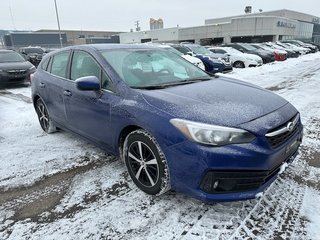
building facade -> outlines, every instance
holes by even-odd
[[[17,49],[22,47],[35,46],[40,46],[46,48],[59,48],[60,46],[60,37],[59,33],[55,32],[12,32],[4,36],[4,44],[6,48],[11,49]],[[61,37],[62,43],[66,46],[67,42],[66,34],[62,32]]]
[[[57,30],[41,30],[33,32],[11,32],[7,34],[3,37],[4,47],[12,49],[17,49],[21,47],[34,46],[39,46],[45,48],[60,48],[60,36]],[[120,42],[118,34],[121,32],[105,31],[93,31],[61,30],[62,45],[65,46],[85,44],[96,43],[118,43]]]
[[[234,42],[253,42],[274,41],[288,39],[299,39],[312,40],[318,44],[320,41],[320,18],[315,16],[306,14],[284,9],[275,11],[255,13],[229,17],[205,20],[205,25],[192,27],[166,29],[151,31],[142,31],[138,33],[134,32],[120,34],[120,43],[133,43],[150,41],[155,42],[191,42],[198,43],[205,45]]]
[[[150,18],[149,25],[150,23],[150,30],[161,29],[165,28],[164,27],[163,19],[159,18],[159,19]]]

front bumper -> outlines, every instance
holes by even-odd
[[[0,84],[15,84],[22,83],[28,81],[30,81],[30,74],[27,70],[26,72],[19,73],[15,73],[1,72],[0,75]]]
[[[255,198],[257,194],[263,192],[277,177],[281,166],[285,163],[291,163],[296,156],[303,136],[303,127],[301,122],[295,133],[282,144],[276,147],[271,147],[264,136],[257,137],[252,143],[230,145],[219,147],[206,146],[194,143],[188,140],[165,149],[164,152],[168,161],[169,165],[172,188],[187,195],[206,201],[230,201],[243,200]]]

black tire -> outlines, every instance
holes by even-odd
[[[123,149],[123,154],[126,166],[131,177],[136,186],[146,193],[152,195],[160,195],[164,193],[170,189],[170,183],[169,172],[166,159],[163,153],[155,139],[145,130],[140,129],[130,133],[126,138]]]
[[[244,63],[240,61],[236,61],[233,65],[233,67],[238,68],[245,68],[245,64]]]
[[[56,128],[51,120],[46,106],[40,98],[36,101],[35,108],[36,112],[38,116],[38,119],[42,129],[47,133],[52,133],[56,131]]]

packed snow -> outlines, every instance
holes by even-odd
[[[304,127],[304,138],[300,153],[294,162],[290,164],[271,186],[255,200],[224,203],[207,204],[175,192],[170,192],[159,197],[148,196],[136,188],[128,176],[123,162],[97,148],[76,136],[62,131],[52,134],[45,134],[40,127],[30,99],[30,86],[25,86],[0,90],[0,239],[117,239],[320,239],[320,211],[318,206],[320,197],[320,52],[285,61],[268,64],[257,68],[236,69],[225,76],[243,80],[271,90],[288,100],[300,111]]]

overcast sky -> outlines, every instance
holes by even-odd
[[[249,5],[253,7],[253,12],[258,12],[259,8],[265,11],[276,10],[285,8],[310,14],[320,16],[320,0],[218,0],[121,0],[57,0],[58,7],[60,18],[61,29],[90,30],[101,30],[128,31],[134,27],[134,21],[139,20],[142,30],[149,30],[149,18],[163,18],[165,27],[174,27],[178,25],[184,27],[203,25],[205,19],[235,15],[244,13],[245,6]],[[54,0],[0,0],[0,29],[13,30],[28,30],[51,29],[57,29],[56,19],[54,5]]]

